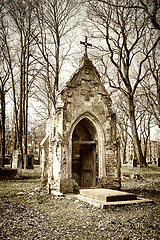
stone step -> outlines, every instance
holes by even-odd
[[[80,195],[81,195],[92,198],[98,200],[108,202],[124,201],[137,200],[137,195],[135,194],[125,192],[109,189],[81,189],[80,191]]]
[[[148,199],[144,199],[140,198],[136,200],[121,201],[117,201],[109,202],[102,201],[92,198],[78,194],[78,195],[76,194],[72,196],[78,199],[78,200],[86,202],[94,206],[102,209],[106,209],[111,206],[118,207],[126,206],[127,205],[144,204],[144,203],[148,204],[152,204],[154,203],[153,200]]]

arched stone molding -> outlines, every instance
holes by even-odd
[[[95,115],[94,116],[91,112],[87,111],[88,112],[85,112],[75,119],[71,124],[71,126],[69,134],[69,147],[68,156],[69,178],[72,178],[72,138],[74,130],[78,123],[83,119],[88,119],[95,128],[97,133],[97,144],[98,150],[99,168],[99,172],[98,176],[99,178],[103,178],[106,176],[105,151],[105,136],[102,124],[100,122]]]

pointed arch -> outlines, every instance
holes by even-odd
[[[98,167],[99,165],[98,174],[98,178],[102,178],[106,176],[106,172],[105,157],[105,136],[102,124],[100,122],[96,116],[91,113],[92,112],[86,111],[88,112],[85,112],[76,118],[71,124],[71,126],[69,134],[69,154],[68,158],[69,162],[68,161],[69,167],[69,177],[72,178],[72,143],[73,133],[76,127],[81,120],[86,119],[92,124],[96,131],[97,152],[98,154]]]

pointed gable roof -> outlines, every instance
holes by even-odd
[[[78,77],[84,69],[90,69],[93,73],[96,78],[97,84],[99,84],[101,88],[102,93],[106,95],[109,100],[111,101],[110,97],[106,89],[100,79],[100,75],[98,71],[94,65],[93,64],[91,60],[87,57],[83,57],[80,61],[80,65],[78,69],[72,74],[71,78],[67,81],[65,85],[60,92],[60,94],[61,94],[67,90],[69,86],[69,88],[75,87],[78,84],[80,84],[79,80],[77,80]]]

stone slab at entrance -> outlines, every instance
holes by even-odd
[[[98,200],[109,202],[120,201],[137,200],[137,195],[135,194],[124,192],[108,189],[81,189],[80,192],[80,194],[88,197],[94,198]]]
[[[154,203],[152,200],[148,199],[136,198],[138,197],[134,194],[120,191],[109,189],[81,189],[80,192],[80,194],[74,196],[77,198],[82,201],[90,203],[90,204],[103,209],[107,208],[109,206],[121,206],[138,204],[143,203]]]

